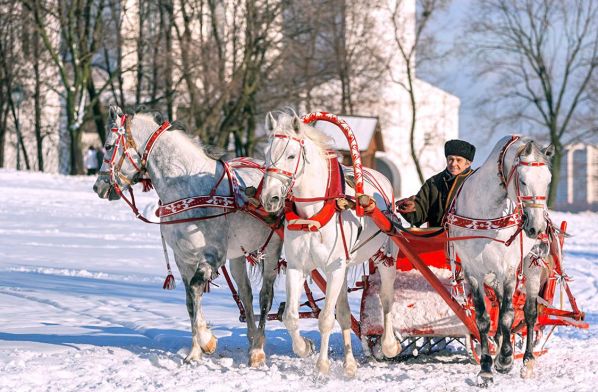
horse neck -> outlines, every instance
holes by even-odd
[[[512,194],[513,180],[509,185],[509,193],[505,189],[500,178],[498,170],[498,159],[499,151],[495,150],[481,167],[466,180],[455,203],[456,214],[472,218],[492,218],[504,216],[512,212],[516,204],[510,195]],[[508,163],[504,169],[506,176],[510,168],[515,154],[513,145],[507,153],[505,157],[505,163]]]
[[[207,156],[203,150],[178,131],[167,131],[157,141],[148,159],[147,169],[153,185],[160,199],[165,203],[185,197],[203,195],[208,194],[217,180],[216,176],[218,169],[217,161]]]
[[[326,188],[328,184],[328,165],[327,161],[320,152],[318,148],[310,141],[306,140],[305,146],[307,159],[304,162],[305,167],[301,176],[301,181],[294,186],[292,191],[294,196],[300,198],[306,198],[323,197],[326,193]],[[318,212],[323,206],[323,201],[315,202],[300,202],[296,203],[296,208],[298,213],[303,216],[311,216]]]

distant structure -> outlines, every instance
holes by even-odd
[[[390,62],[391,71],[395,81],[388,75],[378,101],[374,107],[364,108],[362,114],[369,114],[373,116],[341,116],[355,132],[365,165],[376,169],[384,174],[391,180],[396,198],[414,195],[421,186],[414,163],[411,157],[409,139],[411,120],[411,108],[409,95],[397,82],[407,83],[404,60],[398,56]],[[414,85],[417,112],[414,143],[423,173],[426,178],[442,170],[446,165],[444,154],[444,142],[459,137],[459,112],[460,100],[455,96],[420,79],[414,78]],[[400,3],[402,19],[400,35],[405,47],[411,47],[415,38],[416,20],[416,0],[405,0]],[[395,34],[387,12],[380,12],[377,16],[380,21],[377,25],[380,40],[387,42],[389,48],[394,47]],[[346,141],[342,140],[342,134],[330,124],[322,125],[316,126],[325,130],[329,135],[334,137],[336,147],[341,150],[347,150]],[[370,158],[372,151],[374,156]]]
[[[575,143],[567,146],[563,155],[563,159],[561,163],[561,174],[556,197],[554,209],[568,211],[582,211],[587,210],[598,211],[598,143],[591,144],[579,143]]]

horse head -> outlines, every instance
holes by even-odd
[[[550,160],[554,153],[555,149],[553,145],[541,149],[537,144],[532,141],[527,141],[519,150],[513,167],[514,175],[513,179],[514,183],[515,199],[523,210],[523,218],[524,220],[523,229],[529,237],[535,238],[546,230],[547,223],[545,218],[548,189],[551,181]]]
[[[157,129],[162,122],[161,114],[155,113],[151,117],[146,114],[137,115],[133,113],[124,114],[119,106],[110,106],[109,110],[104,148],[105,156],[97,179],[93,188],[100,198],[115,200],[120,199],[121,193],[140,181],[145,172],[144,151],[147,145],[146,134]]]
[[[329,138],[301,120],[296,114],[281,113],[276,120],[268,113],[266,124],[270,132],[269,144],[266,148],[265,172],[260,200],[265,209],[269,212],[276,212],[283,208],[285,200],[293,189],[299,189],[303,186],[305,167],[319,158],[324,159],[325,152],[330,142]]]
[[[301,131],[302,122],[296,114],[292,116],[282,113],[276,121],[270,112],[265,120],[270,133],[269,143],[266,149],[265,171],[261,196],[261,203],[268,212],[278,212],[284,205],[284,201],[297,181],[299,181],[305,164],[305,139]]]

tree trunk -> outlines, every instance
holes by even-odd
[[[70,174],[75,175],[84,174],[83,165],[83,157],[81,145],[82,137],[82,129],[71,129],[70,133],[71,137],[70,151],[71,157],[70,161],[71,167]]]
[[[103,115],[101,102],[99,98],[95,89],[95,85],[93,80],[90,76],[87,83],[87,90],[89,97],[90,102],[93,102],[92,109],[92,113],[97,132],[100,138],[102,145],[105,144],[106,134],[106,127],[104,121],[104,115]]]
[[[555,147],[555,152],[551,160],[551,164],[552,178],[550,184],[548,197],[547,204],[548,208],[553,208],[555,204],[556,200],[558,185],[560,181],[561,173],[561,168],[563,151],[563,147],[558,143],[554,143]]]
[[[33,36],[33,66],[35,79],[34,96],[34,126],[36,141],[37,159],[38,163],[37,167],[40,172],[44,171],[43,140],[41,115],[42,109],[41,86],[42,82],[40,72],[40,52],[39,37],[36,31]]]
[[[410,66],[408,64],[407,69],[407,74],[409,86],[408,92],[410,100],[411,112],[411,125],[409,137],[410,147],[410,153],[416,169],[420,183],[420,184],[424,185],[425,179],[421,167],[418,155],[415,146],[415,135],[417,114],[417,110],[415,94],[413,83],[413,76],[412,71]]]
[[[7,121],[9,112],[8,104],[7,106],[3,101],[0,105],[0,109],[3,105],[1,116],[0,114],[0,168],[4,167],[4,162],[5,142],[5,138],[7,126]]]

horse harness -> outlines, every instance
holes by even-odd
[[[535,161],[529,162],[524,162],[520,159],[521,149],[517,154],[516,158],[507,176],[504,171],[505,164],[504,160],[508,149],[521,138],[518,136],[512,136],[510,141],[506,143],[499,153],[498,166],[499,179],[506,191],[512,179],[515,179],[515,187],[517,200],[517,204],[514,210],[511,214],[501,217],[489,219],[470,218],[456,214],[455,204],[465,182],[461,185],[452,201],[449,209],[445,217],[445,227],[447,230],[449,226],[455,226],[471,230],[484,231],[492,230],[496,231],[516,227],[516,231],[509,239],[505,241],[494,238],[480,236],[480,238],[486,238],[496,242],[504,243],[505,246],[509,246],[519,236],[520,252],[520,262],[517,269],[517,287],[523,279],[523,226],[524,222],[523,211],[523,207],[534,208],[545,208],[545,204],[541,202],[546,200],[546,196],[535,196],[521,195],[519,184],[518,166],[523,166],[538,167],[545,166],[544,162]],[[549,233],[538,234],[538,239],[545,243],[549,241]],[[451,266],[454,262],[454,253],[451,246],[450,252]],[[549,226],[553,225],[552,224],[545,213]],[[554,229],[550,226],[548,232]]]
[[[159,137],[172,126],[166,121],[152,133],[146,142],[141,157],[137,150],[137,146],[132,136],[127,116],[123,114],[120,124],[116,127],[111,128],[111,132],[116,133],[117,138],[112,148],[112,154],[110,158],[103,161],[109,165],[109,170],[99,174],[109,175],[113,187],[119,196],[130,206],[136,217],[146,223],[157,224],[173,224],[206,220],[230,214],[239,211],[246,212],[270,226],[272,230],[265,242],[257,251],[258,257],[254,256],[241,247],[246,258],[252,265],[260,258],[275,232],[282,238],[281,218],[273,219],[266,211],[251,203],[239,204],[240,191],[239,183],[232,169],[248,168],[255,169],[265,172],[263,166],[246,158],[238,158],[228,162],[217,160],[223,165],[223,171],[220,177],[208,195],[189,197],[166,203],[159,202],[159,206],[155,213],[158,218],[168,218],[193,209],[202,208],[222,208],[224,212],[206,216],[155,222],[148,219],[141,214],[136,205],[133,191],[131,186],[137,182],[128,178],[121,172],[123,164],[126,158],[136,170],[135,176],[144,184],[144,191],[151,189],[151,180],[147,178],[141,178],[147,171],[147,163],[152,150]],[[174,288],[174,280],[169,263],[164,237],[162,236],[164,252],[169,273],[164,284],[164,288]],[[229,186],[230,196],[216,195],[216,191],[226,176]],[[129,186],[130,199],[125,196],[118,180]],[[121,149],[122,153],[117,163],[117,154]]]
[[[345,195],[345,182],[341,167],[335,151],[331,150],[326,151],[327,172],[328,176],[325,196],[306,198],[297,197],[292,194],[293,187],[296,179],[303,171],[307,162],[304,139],[284,134],[276,133],[271,137],[285,139],[299,143],[300,147],[300,152],[293,172],[286,171],[275,166],[275,161],[264,171],[278,179],[286,186],[284,211],[287,224],[286,228],[291,231],[298,231],[317,232],[332,220],[337,213],[339,227],[346,259],[350,260],[350,252],[344,232],[341,211],[348,209],[354,209],[356,204],[354,196]],[[324,202],[322,208],[312,216],[305,218],[298,215],[296,209],[296,203],[311,203],[314,202]],[[377,181],[372,176],[371,181],[390,206],[390,202]],[[303,159],[303,165],[299,165]]]

